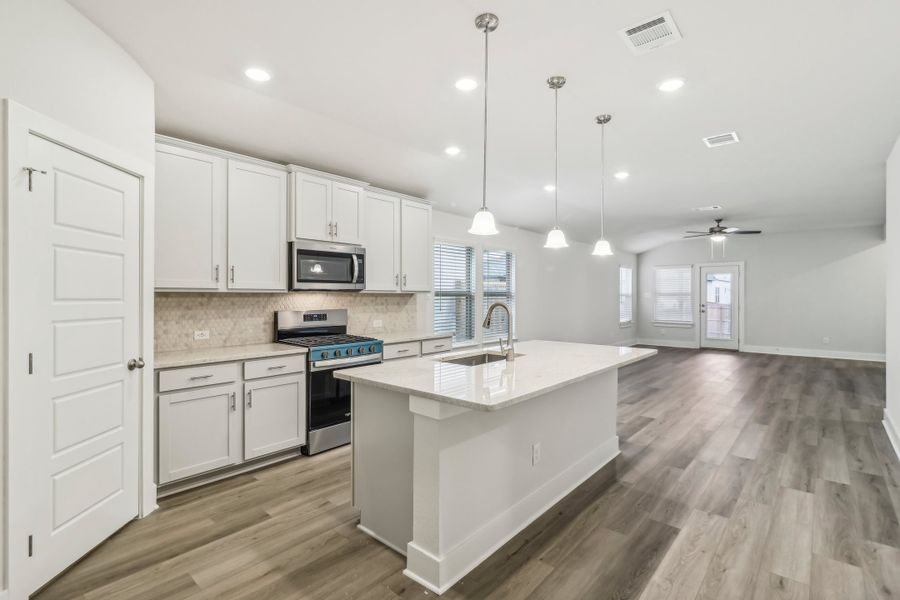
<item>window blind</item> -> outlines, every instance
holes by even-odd
[[[631,324],[633,319],[633,270],[629,267],[620,266],[619,271],[619,321],[620,325]]]
[[[457,244],[439,242],[434,244],[433,251],[434,278],[433,327],[435,333],[452,333],[454,343],[473,341],[475,337],[475,259],[475,252],[473,247]]]
[[[512,252],[493,250],[484,250],[482,257],[482,281],[483,303],[482,315],[486,315],[487,309],[494,302],[503,302],[509,307],[513,317],[513,334],[515,330],[515,256]],[[507,336],[510,326],[505,312],[500,309],[495,311],[492,320],[491,327],[483,331],[483,338],[485,342],[492,342],[498,338]]]
[[[688,266],[675,266],[673,267],[657,267],[655,271],[655,288],[654,321],[668,323],[691,324],[693,320],[691,289],[692,268]]]

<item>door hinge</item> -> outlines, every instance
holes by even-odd
[[[28,356],[28,373],[29,375],[33,374],[33,353],[29,353]]]
[[[29,535],[28,538],[28,557],[32,557],[33,555],[33,535]]]

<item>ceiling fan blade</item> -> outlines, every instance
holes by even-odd
[[[711,235],[712,234],[706,233],[701,233],[703,234],[684,235],[683,238],[690,238],[707,237]]]
[[[709,235],[709,232],[707,231],[686,231],[683,233],[690,234],[698,234]]]
[[[737,227],[728,227],[723,230],[723,233],[735,233],[741,230]]]
[[[737,234],[759,234],[763,232],[760,230],[746,230],[740,229],[742,230],[735,231],[730,233]]]

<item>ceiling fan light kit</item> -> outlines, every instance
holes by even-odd
[[[483,13],[476,18],[475,25],[477,29],[484,32],[485,38],[484,90],[483,150],[482,208],[473,216],[472,225],[468,231],[472,235],[494,235],[499,233],[496,227],[494,216],[487,207],[486,199],[488,115],[488,66],[489,48],[488,44],[489,34],[499,26],[499,18],[491,13]]]
[[[695,238],[708,237],[710,241],[710,257],[714,260],[716,247],[721,248],[721,252],[722,258],[724,258],[726,241],[731,235],[742,234],[761,234],[762,230],[750,230],[732,226],[726,227],[722,225],[723,218],[716,218],[714,226],[710,227],[707,232],[697,231],[686,231],[683,238]]]

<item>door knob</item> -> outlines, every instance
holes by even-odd
[[[136,359],[130,359],[127,364],[128,370],[143,369],[145,365],[145,361],[140,357]]]

